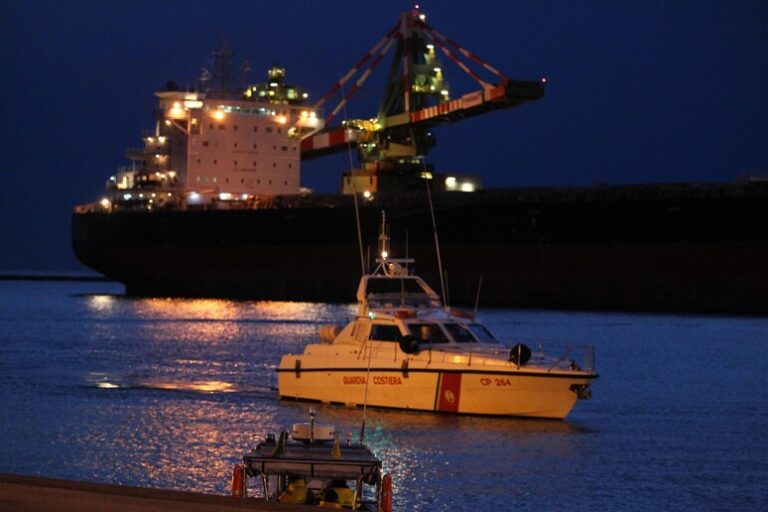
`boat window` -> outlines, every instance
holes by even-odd
[[[395,325],[389,325],[373,324],[371,331],[370,339],[376,341],[398,341],[400,338],[400,329]]]
[[[473,343],[478,342],[473,335],[465,325],[457,323],[452,323],[450,324],[445,324],[446,329],[454,340],[459,343]]]
[[[484,343],[499,344],[499,342],[484,325],[477,323],[473,323],[468,326],[469,329],[479,341]]]
[[[449,340],[441,329],[440,329],[438,324],[432,323],[413,323],[408,325],[411,334],[421,343],[449,343]]]

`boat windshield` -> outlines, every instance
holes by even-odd
[[[421,343],[431,343],[435,344],[442,343],[449,343],[449,340],[445,334],[436,323],[412,323],[407,325],[411,335]]]
[[[465,325],[457,323],[451,323],[449,324],[444,324],[445,328],[449,333],[452,338],[458,343],[474,343],[478,341],[469,329]]]
[[[480,342],[484,343],[493,344],[501,344],[491,333],[484,325],[477,323],[472,323],[467,326],[468,328]]]

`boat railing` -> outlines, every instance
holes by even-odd
[[[533,366],[542,368],[548,372],[562,370],[595,371],[594,356],[594,347],[590,345],[576,345],[551,342],[537,342],[533,343],[524,343],[532,350],[531,358],[524,364],[518,367]],[[420,347],[422,352],[428,352],[430,361],[435,362],[459,364],[470,366],[498,366],[501,358],[510,364],[515,364],[510,358],[510,349],[517,344],[492,346],[487,344],[441,344],[425,344]]]
[[[586,371],[594,371],[594,347],[591,345],[566,345],[564,351],[550,364],[548,371],[558,368],[562,368],[565,364],[568,368],[575,369],[580,369]],[[578,365],[578,360],[582,361],[582,365]]]

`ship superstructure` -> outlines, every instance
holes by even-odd
[[[97,205],[103,211],[176,209],[241,208],[271,196],[301,194],[300,175],[300,137],[323,127],[323,120],[319,111],[306,105],[307,93],[285,83],[285,68],[275,65],[268,70],[267,82],[233,90],[221,87],[200,91],[165,90],[155,93],[158,99],[155,128],[143,136],[143,147],[127,150],[131,165],[120,169],[107,183],[107,196]]]

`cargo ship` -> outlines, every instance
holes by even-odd
[[[662,184],[560,188],[484,189],[480,176],[439,173],[427,161],[427,153],[435,144],[432,128],[494,110],[516,108],[544,97],[544,80],[513,80],[427,24],[421,11],[405,12],[392,29],[317,101],[311,104],[307,92],[286,82],[286,70],[276,64],[268,70],[266,83],[235,85],[233,53],[223,41],[216,49],[213,70],[204,72],[195,90],[181,90],[171,84],[157,94],[154,128],[144,133],[143,146],[126,152],[131,163],[109,178],[102,200],[76,207],[72,219],[73,248],[81,263],[122,284],[130,295],[175,296],[347,302],[353,299],[359,278],[370,267],[369,247],[376,248],[376,233],[367,231],[385,209],[394,231],[404,236],[391,242],[398,252],[420,261],[419,273],[429,282],[446,282],[442,293],[450,304],[508,307],[746,314],[768,314],[768,184],[756,181],[731,184]],[[356,149],[360,166],[341,172],[340,194],[320,196],[300,187],[301,161]],[[385,93],[375,117],[334,123],[346,104],[388,52],[395,48]],[[437,55],[441,54],[475,79],[481,89],[455,97]],[[326,113],[326,103],[340,95],[340,103]],[[439,243],[443,265],[438,265],[435,241]],[[472,64],[492,77],[484,79]]]

